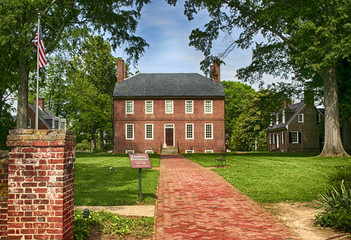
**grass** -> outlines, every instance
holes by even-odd
[[[318,194],[326,191],[327,187],[328,175],[336,171],[338,167],[351,164],[351,158],[322,158],[309,154],[300,154],[296,153],[292,154],[276,153],[246,153],[242,154],[228,153],[226,157],[228,168],[217,168],[212,170],[216,172],[238,189],[256,201],[261,202],[270,202],[293,201],[300,202],[318,200]],[[214,167],[216,163],[215,159],[221,157],[219,154],[185,154],[186,157],[206,167]]]
[[[75,205],[80,206],[109,206],[130,205],[134,205],[138,204],[139,184],[139,170],[131,168],[129,159],[127,154],[116,154],[80,153],[76,153],[75,174]],[[142,169],[142,191],[143,203],[154,203],[156,196],[157,181],[159,174],[159,170],[147,169]],[[160,162],[160,156],[156,154],[149,154],[151,162],[153,167],[158,167]],[[115,169],[115,171],[109,170],[110,166]]]

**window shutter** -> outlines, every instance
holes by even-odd
[[[289,142],[291,145],[292,141],[292,134],[293,133],[289,132]]]
[[[302,143],[302,133],[300,132],[298,132],[298,142],[301,143]]]

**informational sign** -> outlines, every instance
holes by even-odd
[[[133,168],[152,168],[150,160],[148,154],[129,154],[130,161],[132,169]]]
[[[133,168],[138,168],[139,170],[139,202],[142,202],[142,169],[145,168],[152,168],[150,160],[148,154],[129,154],[130,161],[132,169]]]

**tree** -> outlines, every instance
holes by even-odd
[[[1,41],[0,45],[13,49],[13,54],[15,66],[14,71],[9,73],[12,77],[11,82],[18,74],[18,103],[17,128],[26,128],[28,99],[28,78],[29,72],[35,69],[36,61],[33,45],[37,23],[37,13],[41,12],[41,20],[47,54],[52,52],[61,40],[61,37],[68,27],[80,28],[86,26],[96,31],[103,33],[109,33],[109,40],[114,48],[127,43],[128,45],[125,50],[131,59],[138,60],[143,53],[147,44],[143,38],[134,35],[137,25],[137,20],[140,16],[140,12],[143,6],[151,1],[149,0],[122,0],[118,1],[104,0],[100,0],[97,7],[97,2],[92,0],[65,0],[61,1],[51,0],[12,0],[10,1],[0,1],[0,25]]]
[[[185,13],[190,21],[197,12],[204,9],[208,11],[211,20],[205,25],[205,30],[194,29],[190,36],[190,45],[203,52],[207,59],[214,58],[210,55],[213,43],[219,36],[220,32],[232,35],[235,27],[243,30],[240,34],[219,57],[223,59],[234,47],[247,48],[255,42],[254,37],[261,34],[266,40],[255,44],[253,51],[253,59],[251,64],[246,68],[239,70],[237,75],[241,78],[254,81],[261,80],[263,73],[286,77],[288,73],[295,73],[296,79],[306,79],[311,78],[316,74],[323,80],[325,108],[325,142],[323,150],[320,156],[348,156],[342,145],[340,135],[338,98],[337,89],[337,66],[340,61],[351,57],[351,26],[349,13],[351,12],[351,2],[347,0],[336,0],[332,1],[326,0],[304,1],[296,0],[262,1],[220,0],[216,1],[202,0],[187,0],[185,4]],[[175,4],[177,0],[167,0],[171,4]],[[208,65],[209,61],[204,60],[203,64]]]
[[[233,132],[233,128],[235,125],[237,119],[242,112],[245,105],[250,95],[256,91],[250,86],[239,82],[231,81],[222,81],[224,89],[225,95],[225,108],[226,136],[231,137]]]
[[[112,129],[112,121],[113,103],[112,94],[116,79],[117,74],[116,65],[116,60],[111,53],[111,46],[100,37],[94,36],[85,39],[85,40],[80,50],[70,63],[70,67],[67,78],[71,79],[72,84],[67,92],[68,96],[66,108],[68,112],[69,119],[74,128],[78,132],[89,132],[91,135],[91,152],[96,147],[96,133],[99,128],[101,138],[105,129]]]
[[[249,95],[247,100],[239,116],[236,120],[231,137],[230,146],[232,150],[250,151],[259,150],[267,150],[266,129],[270,122],[272,112],[277,112],[279,109],[287,99],[285,92],[280,92],[275,89],[271,88],[269,89],[261,89],[254,93]]]

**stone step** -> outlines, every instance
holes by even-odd
[[[162,148],[161,154],[165,155],[172,154],[178,154],[178,148],[176,147],[169,147],[165,148]]]

